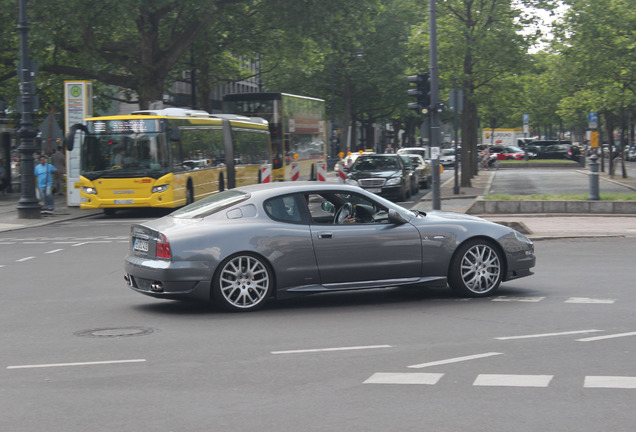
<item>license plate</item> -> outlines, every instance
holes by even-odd
[[[136,240],[135,238],[133,249],[136,251],[144,252],[148,252],[149,244],[148,240],[142,239],[137,238]]]
[[[365,190],[369,191],[367,192],[373,193],[377,193],[375,194],[381,193],[382,189],[380,188],[370,188]]]
[[[119,200],[114,200],[114,203],[117,204],[134,204],[134,200],[132,199],[121,199]]]

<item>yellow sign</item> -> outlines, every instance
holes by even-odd
[[[590,143],[592,148],[598,148],[599,146],[599,144],[598,131],[592,131],[590,135]]]

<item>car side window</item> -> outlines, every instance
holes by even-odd
[[[269,200],[264,203],[264,206],[267,213],[272,219],[283,222],[294,223],[298,223],[302,222],[302,219],[299,207],[294,195],[286,195],[288,196],[277,197]]]
[[[328,196],[320,194],[308,194],[305,198],[313,224],[336,224],[335,217],[339,210],[346,205],[350,204],[353,211],[352,217],[355,221],[348,219],[348,223],[368,224],[381,223],[388,223],[388,214],[386,209],[378,207],[376,204],[362,196],[356,194],[344,193],[338,193]]]

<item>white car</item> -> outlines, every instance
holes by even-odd
[[[447,167],[451,166],[452,167],[456,166],[455,149],[451,148],[445,148],[447,149],[442,149],[439,158],[439,162],[442,166]]]

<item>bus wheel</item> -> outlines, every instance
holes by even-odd
[[[187,187],[186,194],[186,205],[190,204],[194,202],[194,193],[193,189],[192,184],[189,183]]]
[[[105,216],[112,216],[116,213],[116,209],[112,208],[104,208],[103,211]]]
[[[222,173],[220,173],[219,176],[219,191],[221,192],[225,190],[225,186],[224,177]]]

